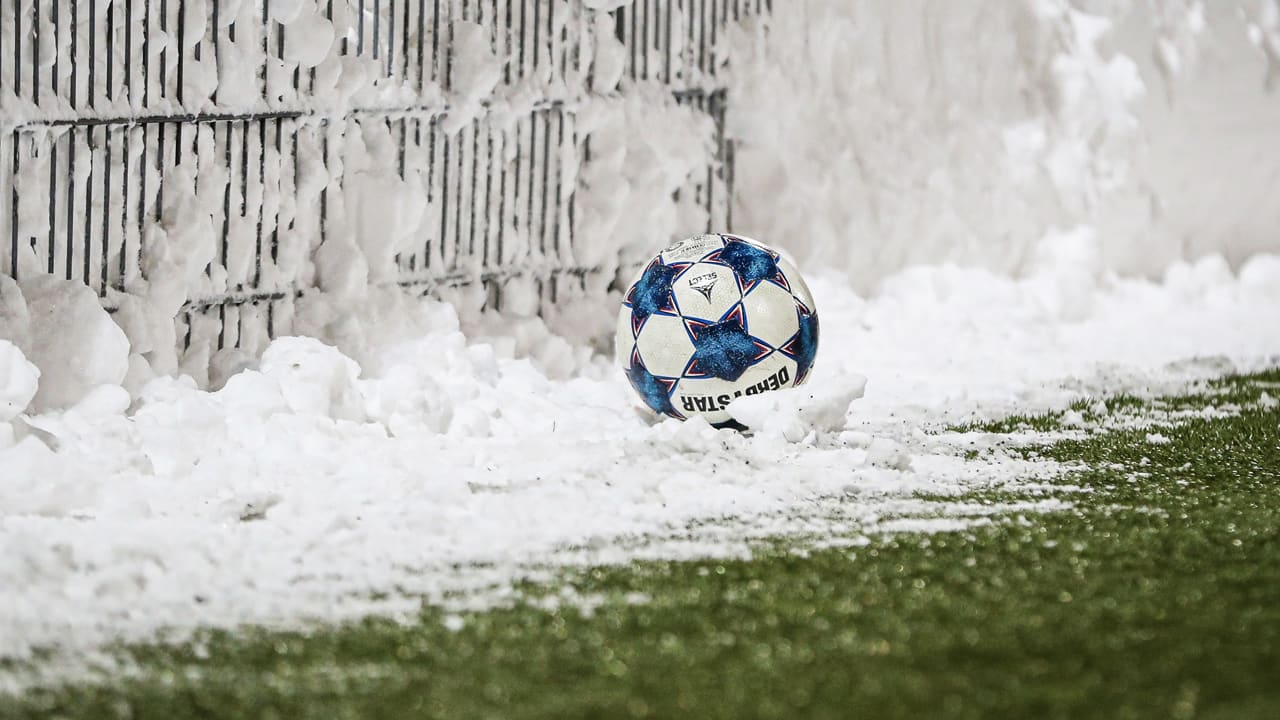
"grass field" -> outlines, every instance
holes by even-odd
[[[992,524],[954,533],[892,535],[859,547],[814,549],[782,540],[760,548],[752,561],[646,563],[573,572],[557,583],[522,587],[528,602],[509,608],[451,616],[430,608],[411,626],[378,619],[306,634],[270,632],[213,633],[185,646],[123,648],[141,672],[97,684],[35,690],[0,703],[0,718],[471,717],[517,718],[640,717],[768,718],[931,717],[1275,718],[1280,715],[1280,407],[1280,370],[1207,384],[1192,395],[1153,401],[1116,397],[1105,407],[1085,402],[1067,413],[1008,420],[967,431],[1073,430],[1070,438],[1023,450],[1085,467],[1056,481],[1087,490],[1068,494],[1073,509],[1048,515],[999,517]],[[1170,420],[1170,427],[1143,427],[1152,418]],[[569,594],[578,602],[547,602]]]

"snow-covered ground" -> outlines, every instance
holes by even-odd
[[[420,336],[380,347],[380,368],[367,374],[336,350],[310,338],[275,340],[257,368],[235,375],[216,393],[182,379],[154,379],[133,399],[117,386],[102,386],[69,410],[21,416],[0,426],[0,588],[0,657],[21,657],[46,644],[82,650],[116,638],[144,639],[160,629],[329,620],[372,612],[412,612],[422,597],[495,585],[479,601],[502,600],[501,586],[538,566],[659,556],[737,554],[752,536],[837,530],[855,534],[925,527],[900,518],[942,514],[947,529],[976,520],[974,508],[913,500],[916,491],[945,495],[1009,482],[1023,488],[1053,469],[1019,461],[965,462],[957,454],[971,446],[925,433],[951,420],[1060,405],[1091,390],[1156,386],[1274,361],[1280,351],[1280,259],[1260,256],[1234,277],[1218,259],[1174,267],[1162,284],[1119,279],[1063,261],[1024,281],[951,267],[913,269],[891,278],[874,298],[859,297],[836,275],[812,278],[825,331],[813,381],[778,403],[780,415],[752,436],[648,416],[610,362],[545,331],[539,320],[488,320],[467,339],[447,305],[419,306]],[[35,386],[35,371],[9,343],[0,342],[7,418],[24,407]],[[690,535],[690,524],[709,522],[710,528]],[[497,340],[477,337],[501,327]]]

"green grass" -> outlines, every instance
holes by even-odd
[[[1191,420],[1162,432],[1172,443],[1148,444],[1145,429],[1096,433],[1028,451],[1062,461],[1085,461],[1095,468],[1060,480],[1090,488],[1073,511],[1025,519],[1013,518],[965,533],[893,536],[856,549],[797,552],[785,543],[769,545],[753,561],[648,563],[569,574],[561,585],[524,587],[530,599],[563,591],[602,596],[602,605],[587,615],[569,606],[551,612],[531,605],[467,614],[462,629],[450,632],[435,609],[408,627],[377,619],[307,634],[270,632],[212,633],[195,645],[127,649],[144,671],[137,677],[102,684],[38,690],[0,706],[0,716],[89,718],[378,717],[606,718],[625,717],[775,718],[930,717],[1275,718],[1280,712],[1280,408],[1257,405],[1264,386],[1274,395],[1280,372],[1227,379],[1158,406],[1169,411],[1232,403],[1243,408],[1235,417]],[[1139,414],[1153,403],[1130,398],[1108,407]],[[647,602],[628,602],[629,593],[645,593]]]

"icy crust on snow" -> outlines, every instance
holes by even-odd
[[[735,37],[729,127],[736,146],[736,229],[791,249],[802,266],[841,268],[859,288],[869,289],[899,269],[917,263],[957,262],[1015,275],[1029,272],[1038,240],[1054,228],[1093,227],[1101,239],[1099,263],[1124,273],[1158,277],[1171,262],[1217,253],[1236,268],[1254,253],[1280,247],[1280,1],[1232,0],[947,2],[855,0],[800,0],[779,5],[771,18],[765,47]]]
[[[72,656],[113,641],[182,636],[193,628],[330,621],[372,613],[409,614],[424,600],[480,607],[509,599],[512,581],[571,564],[748,554],[750,539],[782,535],[862,537],[888,531],[950,530],[986,520],[990,512],[966,502],[923,501],[996,486],[1033,495],[1050,489],[1037,480],[1056,468],[1005,457],[995,445],[982,463],[962,460],[975,437],[933,433],[949,422],[1057,407],[1099,389],[1170,385],[1280,358],[1280,260],[1259,256],[1234,275],[1220,258],[1172,268],[1162,283],[1121,279],[1081,264],[1051,263],[1026,280],[955,267],[917,268],[888,279],[880,295],[861,298],[836,274],[817,274],[810,282],[826,324],[812,383],[734,410],[760,426],[749,436],[699,422],[658,421],[642,409],[612,363],[549,333],[541,319],[461,322],[447,305],[419,304],[420,337],[384,343],[369,369],[315,338],[282,338],[215,392],[201,390],[188,378],[151,379],[132,399],[118,384],[102,383],[68,411],[20,414],[0,426],[0,658],[26,658],[48,646]],[[5,395],[20,407],[36,375],[14,350],[2,347]],[[1026,512],[1060,508],[1069,498],[1049,497],[1011,509]]]

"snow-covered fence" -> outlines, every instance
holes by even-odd
[[[700,208],[707,227],[728,227],[733,151],[724,136],[725,93],[717,81],[728,23],[769,9],[766,0],[146,0],[3,0],[0,4],[0,239],[8,239],[0,270],[13,276],[45,272],[89,284],[112,310],[136,300],[154,312],[177,316],[178,343],[256,349],[271,335],[291,331],[295,299],[314,288],[340,291],[357,269],[361,280],[436,293],[467,286],[472,302],[498,306],[515,278],[525,306],[583,286],[599,268],[575,256],[579,172],[591,159],[591,132],[579,119],[593,99],[618,97],[647,84],[665,85],[675,101],[706,113],[715,125],[715,148],[704,173],[692,173],[680,193],[686,206]]]

